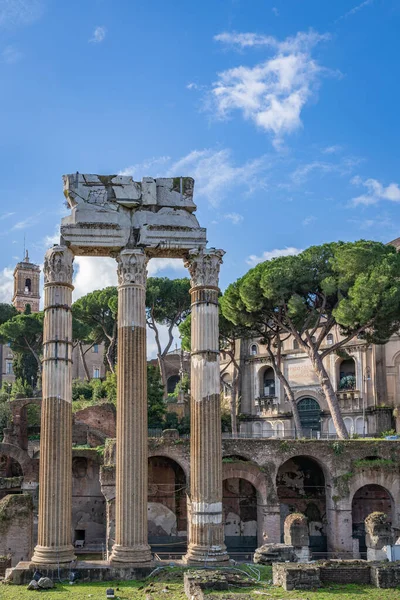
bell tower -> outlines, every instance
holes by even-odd
[[[22,312],[24,311],[27,304],[29,304],[32,312],[39,312],[40,292],[40,267],[30,262],[28,252],[27,250],[23,261],[18,263],[14,270],[14,293],[12,302],[16,309]]]

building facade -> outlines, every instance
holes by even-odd
[[[324,364],[336,393],[347,430],[349,434],[363,436],[390,430],[394,426],[393,413],[400,400],[400,337],[396,335],[384,346],[369,344],[358,338],[347,343],[341,356],[333,352],[324,359]],[[239,408],[241,433],[257,437],[295,437],[295,431],[292,413],[289,401],[269,359],[266,348],[259,340],[240,340],[237,359],[241,371]],[[293,338],[288,338],[284,343],[282,355],[282,370],[292,389],[296,400],[304,433],[307,437],[324,438],[334,437],[336,433],[327,403],[318,379],[309,359]],[[223,379],[222,393],[228,398],[231,392],[232,368],[226,369]],[[333,330],[327,337],[323,349],[341,339],[338,330]],[[221,354],[221,369],[225,368],[227,359]]]

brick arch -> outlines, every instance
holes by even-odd
[[[37,462],[31,459],[27,452],[15,445],[6,443],[0,443],[0,453],[10,457],[17,461],[21,466],[23,473],[25,482],[29,481],[34,482],[38,482],[38,466]]]
[[[190,477],[190,463],[181,453],[170,448],[164,450],[160,448],[153,451],[149,451],[148,458],[152,458],[158,456],[168,458],[173,461],[177,463],[182,469],[185,475],[187,485],[189,485]]]
[[[222,476],[223,480],[230,479],[243,479],[252,484],[260,498],[264,502],[266,502],[267,494],[267,487],[265,477],[264,475],[256,465],[248,464],[244,465],[241,463],[223,463]]]
[[[354,495],[359,489],[367,485],[377,485],[385,489],[392,501],[392,514],[393,524],[396,528],[399,524],[398,512],[400,505],[400,482],[397,473],[386,473],[378,470],[370,474],[360,473],[356,474],[349,482],[349,488],[348,503],[351,510]]]
[[[39,406],[41,406],[42,402],[42,398],[19,398],[21,399],[16,399],[11,402],[10,405],[11,408],[13,413],[16,411],[20,411],[28,405],[33,404]]]
[[[320,454],[317,454],[313,452],[308,452],[303,454],[293,453],[288,454],[283,461],[276,465],[275,480],[280,468],[287,462],[292,459],[297,458],[306,458],[314,460],[322,470],[324,475],[326,487],[331,486],[332,482],[332,478],[331,473],[332,470],[330,466],[321,460]]]

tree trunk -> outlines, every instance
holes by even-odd
[[[83,351],[82,342],[80,341],[79,340],[78,344],[80,356],[84,370],[85,374],[85,377],[87,381],[90,381],[90,376],[86,361],[85,354]]]
[[[326,399],[333,421],[337,434],[340,439],[348,439],[349,436],[341,413],[338,400],[327,372],[323,364],[322,358],[317,351],[313,351],[313,349],[309,348],[308,353],[314,369],[318,377]]]
[[[164,391],[163,392],[163,396],[164,400],[166,400],[168,396],[167,385],[167,381],[166,374],[164,358],[166,357],[159,353],[158,352],[157,356],[160,374],[161,380],[163,387]]]
[[[237,400],[238,396],[239,382],[240,372],[234,364],[231,391],[230,409],[231,413],[231,425],[233,437],[237,437]]]
[[[288,399],[291,406],[297,438],[302,438],[303,436],[302,426],[301,424],[300,417],[296,401],[295,402],[294,394],[286,378],[278,365],[273,352],[269,350],[269,354],[276,374],[279,380],[283,386]]]
[[[111,372],[115,374],[115,365],[114,354],[116,342],[116,337],[113,337],[106,351],[106,359],[109,366]]]

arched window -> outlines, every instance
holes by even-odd
[[[334,341],[333,334],[332,335],[331,333],[327,335],[327,343],[328,345],[332,345]]]
[[[293,349],[297,350],[298,348],[299,350],[299,345],[297,340],[295,338],[293,341]]]
[[[352,390],[356,389],[355,363],[354,358],[343,359],[339,365],[338,390]]]
[[[263,396],[275,396],[275,375],[274,370],[270,367],[264,371],[263,378]]]
[[[303,428],[303,433],[308,434],[314,431],[321,431],[321,411],[320,407],[318,403],[314,398],[307,397],[300,400],[297,405],[299,413],[301,424]]]
[[[173,394],[175,390],[177,384],[179,383],[180,379],[179,375],[171,375],[167,380],[167,393],[169,394]]]
[[[256,437],[262,437],[262,424],[259,422],[254,422],[252,427],[253,431],[253,436]]]
[[[25,281],[25,293],[30,293],[31,291],[31,279],[29,278],[28,277]]]
[[[313,344],[315,344],[317,340],[316,336],[315,335],[311,337],[311,340]]]
[[[251,347],[250,352],[252,356],[256,356],[258,353],[258,348],[256,344],[255,344],[251,345]]]

